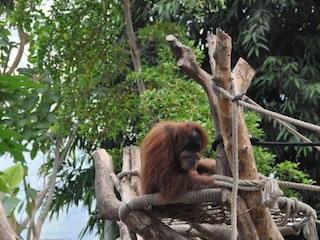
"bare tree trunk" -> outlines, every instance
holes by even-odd
[[[6,214],[3,208],[2,202],[0,200],[0,239],[3,240],[14,240],[19,239],[18,237],[13,230],[10,225],[6,216]]]
[[[134,67],[134,70],[139,73],[141,72],[141,62],[139,49],[138,49],[136,41],[136,37],[133,26],[131,14],[130,4],[130,0],[122,0],[124,6],[124,10],[125,20],[127,28],[127,33],[129,40],[130,52],[132,59]],[[139,92],[139,94],[142,94],[145,90],[145,86],[143,81],[140,76],[138,76],[137,81],[138,88]]]
[[[253,71],[250,67],[244,60],[240,59],[233,73],[231,74],[231,38],[221,30],[217,30],[217,37],[209,38],[209,42],[215,46],[215,51],[208,51],[215,55],[211,59],[211,66],[217,68],[212,70],[216,84],[228,92],[231,92],[231,75],[236,81],[238,90],[244,90],[248,87],[253,76]],[[261,203],[261,191],[240,193],[246,204],[238,204],[238,212],[244,211],[247,206],[252,211],[249,211],[254,224],[250,224],[250,218],[238,217],[238,222],[242,226],[237,230],[245,232],[244,236],[248,236],[250,239],[283,239],[274,222],[268,210]],[[174,36],[170,35],[166,38],[177,61],[177,65],[187,74],[199,83],[204,88],[209,98],[213,95],[211,87],[212,76],[199,67],[196,61],[194,52],[189,48],[180,43]],[[232,103],[230,100],[218,97],[218,99],[214,98],[208,102],[219,105],[210,107],[211,110],[218,110],[218,124],[220,130],[224,141],[224,148],[226,156],[220,152],[218,153],[219,161],[225,162],[230,164],[232,145],[231,141],[232,131]],[[240,110],[238,116],[239,122],[238,131],[239,141],[240,179],[258,179],[258,175],[248,134],[244,119],[242,110]],[[217,163],[219,171],[229,174],[226,166],[219,167],[221,163]],[[256,232],[245,227],[245,226],[255,226]],[[216,122],[217,117],[213,115]]]
[[[240,194],[246,202],[248,208],[251,209],[250,214],[254,223],[260,239],[271,239],[278,240],[283,238],[272,218],[270,213],[267,208],[262,205],[262,195],[260,190],[256,192],[240,192]],[[239,108],[238,113],[238,144],[239,166],[239,179],[250,179],[255,180],[259,178],[248,132],[246,125],[242,108]],[[218,38],[215,57],[217,65],[215,83],[231,94],[231,38],[224,32],[218,29],[217,32],[217,38]],[[220,119],[222,133],[225,150],[229,160],[229,166],[232,156],[232,142],[231,138],[232,134],[232,104],[230,100],[218,98],[219,119]],[[247,90],[246,81],[247,76],[244,76],[240,73],[249,73],[251,67],[242,60],[235,66],[234,86],[239,90]],[[235,94],[244,93],[242,92],[238,92]],[[248,74],[252,76],[254,74]]]
[[[63,139],[59,137],[56,141],[55,150],[55,159],[52,173],[50,176],[47,192],[46,198],[44,204],[44,206],[36,222],[35,217],[36,210],[32,215],[29,226],[29,231],[33,231],[33,240],[39,240],[43,224],[49,212],[53,199],[55,188],[57,174],[63,162],[66,158],[76,137],[79,128],[78,123],[74,128],[65,146],[62,145]],[[62,146],[63,150],[61,151]],[[31,234],[28,235],[31,237]]]
[[[118,214],[118,210],[121,204],[121,203],[117,198],[115,194],[114,189],[115,185],[112,176],[115,178],[113,163],[112,157],[103,149],[99,149],[93,154],[95,169],[95,193],[98,211],[98,217],[103,219],[107,219],[111,221],[118,221],[119,219]]]
[[[24,29],[18,28],[19,38],[20,38],[20,42],[17,55],[16,56],[12,64],[7,73],[10,74],[12,74],[19,64],[21,60],[24,50],[26,42],[27,34],[22,30]],[[6,68],[7,67],[3,68],[6,69]],[[9,57],[8,58],[9,60]]]
[[[255,228],[251,217],[249,213],[245,214],[241,214],[247,211],[247,207],[243,199],[239,195],[238,198],[237,214],[242,215],[240,220],[238,222],[238,232],[242,239],[253,239],[258,240],[259,238],[258,234]],[[217,174],[227,176],[231,176],[231,171],[228,162],[226,154],[223,143],[219,143],[216,150],[217,155],[216,159],[217,165]],[[216,35],[212,34],[208,34],[208,51],[210,62],[212,77],[213,80],[216,76],[216,62],[214,58],[216,53],[217,39]],[[214,113],[212,113],[212,117],[214,121],[215,127],[215,133],[216,137],[221,134],[220,121],[218,111],[218,101],[217,96],[213,93],[211,84],[209,90],[211,92],[210,96],[208,93],[208,98],[213,97],[213,99],[208,101],[215,106],[209,109],[214,109]],[[227,189],[222,190],[226,192],[230,199],[231,192]]]

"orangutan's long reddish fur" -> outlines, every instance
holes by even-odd
[[[147,135],[141,145],[142,160],[141,173],[141,189],[143,194],[154,193],[160,192],[160,200],[163,202],[167,202],[191,190],[197,190],[214,186],[214,182],[212,177],[200,175],[196,170],[197,166],[196,164],[193,170],[187,171],[181,169],[178,157],[178,150],[190,135],[193,130],[197,130],[201,135],[203,144],[201,145],[200,156],[202,155],[208,142],[208,137],[204,129],[199,124],[192,122],[163,122],[156,125]],[[203,168],[207,165],[211,167],[216,164],[208,164],[205,162],[201,164]],[[213,170],[208,170],[212,172]]]

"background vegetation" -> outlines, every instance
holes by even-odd
[[[16,222],[16,231],[19,235],[28,226],[37,226],[34,239],[40,234],[43,219],[73,205],[83,204],[92,217],[88,221],[88,228],[100,234],[102,230],[100,221],[96,217],[93,186],[94,172],[91,155],[94,150],[103,147],[113,155],[118,172],[121,166],[121,151],[124,146],[138,145],[152,125],[161,120],[191,120],[199,122],[206,128],[212,140],[214,132],[205,94],[201,88],[178,70],[165,41],[165,35],[175,34],[179,40],[193,48],[203,68],[209,71],[209,64],[206,51],[206,35],[219,27],[226,31],[233,39],[233,64],[241,55],[257,72],[247,95],[268,109],[319,125],[320,75],[320,3],[316,1],[271,0],[231,1],[215,0],[193,1],[137,0],[131,1],[131,17],[136,36],[141,68],[137,68],[133,61],[132,44],[126,26],[123,4],[128,1],[108,0],[19,1],[4,0],[0,6],[0,105],[0,154],[14,158],[17,169],[23,169],[20,179],[23,183],[25,199],[17,199],[18,188],[16,184],[10,184],[10,179],[15,178],[9,170],[0,174],[0,190],[9,205],[5,205],[8,214],[14,218],[14,211],[26,211],[31,219],[25,224]],[[267,149],[255,147],[255,154],[260,172],[266,175],[273,173],[280,179],[308,183],[320,181],[319,164],[320,158],[319,151],[312,148],[280,147]],[[272,141],[300,142],[302,140],[268,119],[247,111],[246,118],[250,133],[259,138]],[[26,177],[29,170],[23,152],[27,152],[33,160],[38,154],[45,154],[45,162],[39,169],[39,176],[45,180],[42,191],[36,191]],[[320,195],[307,192],[286,192],[298,197],[320,211]],[[318,134],[303,129],[296,129],[313,141],[320,141]],[[14,64],[21,61],[20,51],[28,55],[28,63],[22,68]],[[19,33],[20,41],[12,41],[12,35],[15,31]],[[137,83],[142,80],[146,90],[141,91]],[[18,48],[18,55],[13,54],[13,48]],[[215,156],[208,147],[207,155]],[[40,217],[34,217],[38,210]],[[26,46],[28,51],[20,48]]]

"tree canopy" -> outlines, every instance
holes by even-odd
[[[139,0],[107,1],[69,0],[49,2],[38,0],[34,1],[1,1],[0,38],[0,83],[1,97],[0,154],[11,153],[16,163],[23,164],[26,175],[29,169],[21,152],[28,150],[32,159],[42,152],[47,158],[40,170],[41,177],[48,181],[44,185],[46,200],[36,195],[31,183],[24,180],[27,196],[22,203],[38,230],[32,234],[39,237],[41,230],[41,221],[67,207],[80,204],[81,200],[92,217],[87,228],[101,233],[102,228],[93,228],[101,223],[96,217],[93,186],[94,172],[90,155],[95,150],[102,147],[107,149],[114,157],[116,164],[120,170],[122,147],[130,145],[138,145],[154,123],[163,120],[183,121],[190,120],[197,121],[206,128],[212,142],[214,133],[209,107],[205,94],[198,85],[179,72],[165,39],[168,34],[173,34],[194,49],[203,68],[209,71],[206,43],[207,33],[222,27],[233,39],[232,60],[244,57],[257,72],[247,95],[268,109],[309,122],[320,125],[318,103],[320,99],[319,73],[320,69],[320,5],[318,1],[292,1],[288,0],[268,1],[257,0],[247,1],[226,1],[216,0],[194,1],[159,1]],[[316,167],[320,159],[319,151],[313,148],[286,147],[282,148],[254,148],[255,155],[260,172],[267,175],[274,172],[280,179],[310,183],[314,180],[319,183],[319,171]],[[302,142],[300,138],[268,119],[248,111],[245,116],[251,134],[262,139],[274,141]],[[23,46],[28,46],[28,65],[18,68],[11,59],[19,60],[19,55],[12,57],[12,49],[17,48],[23,51]],[[304,199],[319,210],[319,195],[297,192],[291,194]],[[311,140],[320,142],[318,134],[306,130],[297,129]],[[20,37],[18,43],[11,40],[12,30],[17,30]],[[37,203],[44,207],[39,219],[35,222],[35,212],[40,208]],[[125,4],[131,4],[130,13],[132,22],[128,21],[128,12]],[[129,27],[133,27],[135,39],[131,39]],[[138,82],[145,84],[145,90],[141,91]],[[208,147],[206,155],[213,154]],[[138,58],[141,66],[135,65]]]

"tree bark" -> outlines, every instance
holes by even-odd
[[[18,52],[14,60],[14,61],[9,69],[7,73],[11,75],[18,66],[21,60],[24,50],[26,42],[27,35],[23,30],[22,28],[18,28],[18,31],[20,40],[20,44],[18,50]]]
[[[170,240],[186,240],[188,239],[184,237],[176,232],[166,225],[160,220],[154,216],[149,213],[142,211],[136,211],[129,214],[125,221],[126,225],[130,227],[131,230],[135,232],[144,237],[144,239],[157,240],[167,239]]]
[[[139,74],[141,71],[141,65],[140,52],[138,49],[136,41],[136,36],[134,30],[132,21],[130,5],[130,1],[128,0],[122,0],[124,8],[124,12],[126,25],[127,29],[127,33],[129,40],[130,52],[132,59],[134,67],[134,70],[138,72]],[[140,76],[138,76],[137,81],[138,86],[139,94],[142,94],[145,90],[145,86],[143,81]]]
[[[123,158],[122,173],[117,175],[120,181],[119,188],[119,192],[121,196],[121,201],[125,203],[131,199],[139,195],[139,188],[140,182],[138,177],[134,173],[140,172],[140,161],[141,163],[140,154],[140,148],[132,146],[130,147],[125,147],[123,150]],[[132,239],[140,238],[139,236],[135,236],[134,233],[138,233],[133,225],[137,225],[138,223],[134,224],[126,219],[125,223],[127,226],[130,234],[133,238]],[[139,213],[137,212],[132,214],[132,218],[136,218]],[[141,218],[144,218],[143,214],[141,214]]]
[[[262,200],[261,190],[256,192],[240,192],[240,194],[245,201],[248,208],[251,209],[250,214],[254,223],[260,239],[264,240],[271,239],[277,240],[283,238],[272,218],[270,212],[261,204]],[[242,108],[238,108],[238,145],[239,167],[239,179],[250,179],[255,180],[259,178],[248,132],[246,125]],[[215,57],[217,63],[215,83],[231,94],[231,38],[224,32],[218,29],[217,32],[217,38],[218,38]],[[232,104],[230,100],[218,98],[218,103],[219,115],[224,145],[225,150],[229,160],[229,166],[232,155]],[[253,74],[243,75],[243,74],[252,72],[249,65],[244,63],[245,61],[241,60],[234,70],[234,85],[236,88],[235,92],[238,94],[240,90],[247,90],[248,75],[252,78]]]
[[[15,240],[19,239],[18,237],[13,230],[10,225],[6,216],[6,214],[3,207],[1,200],[0,202],[0,239],[3,240]]]
[[[120,207],[121,203],[117,198],[114,192],[114,184],[110,174],[114,173],[112,157],[103,149],[98,149],[93,155],[95,167],[95,193],[98,211],[98,217],[103,219],[107,219],[113,221],[119,221],[118,211],[119,207]]]
[[[122,202],[126,202],[131,199],[139,195],[140,180],[137,174],[140,170],[140,165],[141,161],[140,156],[140,149],[137,147],[132,146],[130,147],[125,147],[123,150],[123,162],[122,173],[124,173],[121,178],[120,185],[121,193],[120,191]]]
[[[258,240],[259,238],[258,234],[256,230],[251,217],[249,213],[242,214],[247,211],[247,207],[243,199],[239,195],[238,197],[237,215],[240,216],[237,223],[238,227],[238,232],[242,239],[253,239]],[[230,168],[224,148],[223,143],[219,143],[217,147],[216,152],[217,170],[217,174],[227,176],[231,176],[231,172]],[[217,39],[216,35],[212,34],[208,34],[208,51],[210,62],[212,77],[213,80],[216,76],[216,62],[214,58],[216,51]],[[211,114],[214,120],[216,137],[221,134],[220,123],[218,112],[218,103],[217,96],[213,92],[212,88],[209,90],[213,93],[210,95],[215,96],[213,100],[208,102],[215,104],[215,106],[209,109],[215,109],[214,114]],[[227,192],[228,197],[230,202],[231,195],[230,191],[226,189],[222,191]],[[251,79],[252,75],[248,78]],[[247,76],[247,74],[244,75]]]
[[[234,92],[241,93],[248,87],[253,76],[254,71],[250,67],[243,59],[240,59],[231,76],[231,38],[221,30],[217,30],[217,38],[213,37],[209,39],[209,43],[215,45],[216,49],[209,51],[215,57],[210,59],[211,66],[217,68],[212,70],[216,84],[230,93],[232,84],[232,76],[237,82],[236,89],[233,89]],[[249,212],[258,234],[249,235],[251,236],[257,236],[249,239],[256,239],[260,236],[260,239],[283,239],[274,222],[269,212],[265,207],[261,205],[261,191],[257,192],[246,192],[240,193],[246,204],[242,203],[238,205],[238,215],[245,211],[246,207],[252,210]],[[197,65],[194,52],[189,48],[180,43],[172,34],[166,38],[177,61],[177,65],[188,75],[200,84],[206,92],[209,98],[212,96],[212,81],[212,76],[207,73]],[[239,123],[238,131],[239,141],[238,140],[240,165],[239,169],[240,175],[240,179],[258,179],[258,175],[248,134],[241,108],[238,115]],[[227,158],[225,160],[222,153],[218,153],[219,161],[227,160],[231,159],[231,154],[232,146],[231,142],[232,132],[232,101],[218,97],[217,100],[218,107],[211,106],[210,109],[216,111],[218,108],[218,124],[215,125],[220,127],[224,142],[224,148]],[[245,214],[237,218],[240,225],[238,231],[244,231],[244,236],[248,236],[248,231],[255,232],[245,227],[250,218],[243,219]],[[228,174],[228,172],[225,167],[221,170],[217,161],[218,170]],[[214,98],[208,102],[215,104],[216,100]]]
[[[214,58],[214,57],[216,50],[216,43],[217,39],[216,35],[212,34],[208,34],[207,39],[208,37],[208,51],[211,69],[212,76],[211,80],[205,80],[208,81],[208,90],[206,91],[210,91],[210,94],[207,94],[208,98],[212,98],[211,102],[209,99],[209,101],[210,105],[214,105],[209,109],[213,109],[213,113],[211,110],[211,114],[214,121],[215,131],[215,135],[216,137],[220,136],[221,132],[220,122],[218,112],[218,101],[217,96],[213,93],[212,86],[212,79],[215,78],[216,74],[216,62]],[[231,172],[223,146],[222,142],[221,144],[218,144],[216,151],[216,155],[217,155],[216,159],[217,165],[217,174],[227,176],[231,176]]]

